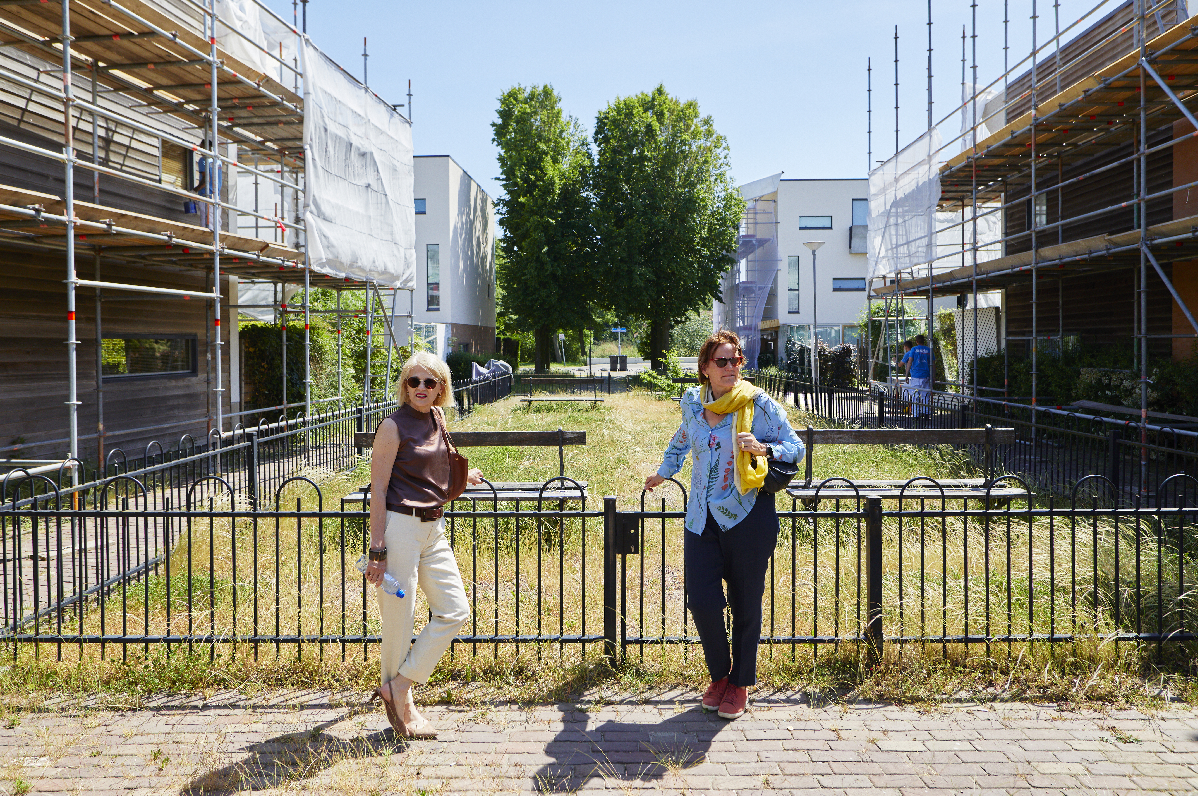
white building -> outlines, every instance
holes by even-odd
[[[487,354],[495,349],[495,219],[492,199],[449,155],[414,157],[414,183],[417,274],[413,310],[415,332],[443,357],[453,350],[465,350]]]
[[[819,338],[829,345],[858,342],[860,321],[866,301],[866,226],[868,214],[868,179],[782,179],[780,174],[742,186],[740,191],[748,203],[742,222],[737,264],[725,279],[724,301],[716,306],[715,324],[735,328],[744,341],[746,353],[753,363],[761,352],[776,359],[788,336],[808,344],[814,322]],[[813,276],[812,253],[803,243],[822,240]]]

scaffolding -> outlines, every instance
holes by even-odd
[[[286,324],[303,322],[305,361],[310,361],[311,290],[325,287],[337,290],[337,398],[341,397],[341,327],[341,292],[365,290],[370,321],[387,317],[387,342],[396,345],[397,292],[413,287],[314,264],[306,243],[307,194],[305,112],[304,54],[318,53],[302,31],[254,0],[62,0],[58,2],[11,0],[0,5],[0,92],[7,124],[0,132],[0,146],[35,159],[48,173],[62,169],[62,196],[0,183],[0,247],[9,252],[52,253],[65,258],[67,409],[67,438],[29,442],[29,446],[65,443],[70,459],[80,459],[80,438],[95,438],[101,464],[106,438],[120,432],[147,433],[166,426],[105,430],[101,354],[101,306],[117,293],[157,300],[203,300],[208,317],[202,356],[212,362],[207,428],[219,440],[246,413],[302,407],[306,418],[314,413],[311,373],[305,373],[302,401],[285,395],[281,406],[232,413],[226,393],[223,349],[228,345],[221,317],[226,277],[272,285],[267,300],[226,308],[267,311],[282,327],[286,347]],[[97,434],[80,434],[76,308],[80,289],[95,291]],[[106,262],[206,274],[208,289],[187,290],[105,281],[99,277]],[[199,224],[125,210],[101,196],[101,175],[107,183],[173,199],[198,212]],[[198,186],[163,162],[167,151],[182,153],[190,165],[199,157]],[[32,107],[32,119],[58,119],[58,130],[42,129],[31,139],[16,122]],[[368,87],[333,65],[372,105],[383,103]],[[103,148],[122,135],[127,142],[122,160]],[[77,172],[91,175],[91,194],[80,196]],[[389,315],[379,281],[391,287]],[[364,399],[372,397],[368,371]],[[288,297],[303,292],[300,305]]]
[[[760,182],[772,184],[773,191],[767,195],[746,197],[749,201],[742,215],[736,255],[736,264],[725,273],[721,290],[722,300],[714,305],[718,313],[728,313],[728,317],[718,314],[713,316],[714,328],[732,328],[740,338],[748,364],[755,367],[761,348],[761,323],[766,305],[780,266],[776,221],[777,187],[780,174]]]
[[[1198,321],[1170,277],[1170,263],[1198,259],[1198,209],[1190,209],[1188,195],[1198,182],[1178,175],[1177,164],[1198,130],[1192,106],[1198,97],[1198,21],[1190,17],[1184,0],[1100,2],[1063,29],[1057,17],[1052,36],[1041,37],[1040,3],[1031,0],[1032,51],[1014,66],[1007,65],[1007,16],[1004,20],[1004,73],[983,87],[977,80],[977,2],[971,5],[972,33],[962,37],[962,103],[933,125],[929,82],[929,129],[921,139],[939,139],[929,150],[923,186],[936,200],[920,210],[928,231],[906,236],[922,253],[903,260],[871,245],[870,301],[927,300],[926,330],[932,332],[932,302],[936,297],[955,296],[974,311],[959,315],[973,327],[968,335],[974,363],[980,355],[979,305],[990,291],[1030,290],[1030,328],[1024,336],[1002,333],[1006,344],[1021,343],[1030,362],[1032,416],[1041,397],[1037,373],[1038,355],[1046,344],[1059,347],[1086,329],[1067,327],[1064,295],[1071,291],[1085,300],[1108,300],[1115,279],[1129,280],[1134,296],[1131,328],[1139,377],[1141,470],[1146,467],[1150,347],[1198,338]],[[902,220],[891,226],[896,195],[886,174],[902,173],[902,152],[898,151],[896,109],[896,155],[871,173],[871,237],[904,239]],[[955,389],[979,396],[976,368],[971,383],[960,382]],[[967,37],[972,46],[971,78],[966,71]],[[880,363],[885,353],[874,349],[872,359]],[[998,240],[988,239],[987,229],[998,231]],[[1171,316],[1172,327],[1164,332],[1165,316]],[[1150,303],[1150,293],[1164,300]]]

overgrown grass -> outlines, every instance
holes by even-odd
[[[1198,566],[1155,544],[1174,532],[1097,517],[1082,529],[1054,526],[1015,511],[1004,527],[892,517],[885,521],[884,619],[888,634],[964,633],[966,595],[971,606],[969,633],[980,632],[979,608],[991,600],[992,634],[1057,631],[1077,633],[1075,644],[892,644],[880,666],[867,670],[857,643],[762,647],[760,673],[763,688],[806,689],[827,699],[862,697],[923,703],[954,696],[1157,703],[1166,698],[1198,701],[1194,680],[1187,676],[1194,650],[1169,643],[1158,661],[1153,647],[1096,640],[1116,628],[1110,606],[1116,594],[1123,607],[1119,629],[1155,612],[1156,591],[1130,587],[1126,560],[1117,574],[1110,553],[1114,537],[1159,570],[1163,598],[1187,611],[1177,573]],[[97,608],[66,617],[64,632],[267,634],[378,633],[377,606],[351,565],[362,545],[363,522],[353,518],[199,522],[178,528],[169,566],[108,595],[103,629]],[[133,704],[158,692],[253,691],[290,687],[367,690],[377,678],[377,649],[359,644],[235,644],[155,645],[25,645],[15,655],[1,649],[0,692],[10,704],[31,704],[51,694],[69,694],[113,704]],[[449,530],[475,611],[465,633],[594,635],[602,629],[602,521],[574,516],[559,521],[457,518]],[[601,661],[601,643],[514,645],[480,642],[458,644],[439,669],[427,692],[446,703],[475,704],[499,698],[538,702],[697,683],[703,676],[698,647],[670,644],[631,645],[628,659],[611,668]],[[566,448],[566,475],[589,483],[588,510],[596,510],[601,496],[616,495],[622,510],[639,506],[644,476],[654,471],[678,420],[678,404],[635,393],[610,396],[600,407],[539,405],[527,410],[512,399],[481,408],[454,429],[586,430],[587,446]],[[773,635],[847,636],[857,632],[862,520],[849,506],[823,505],[821,517],[786,519],[769,581],[766,633]],[[687,629],[682,586],[681,520],[647,521],[640,555],[627,558],[630,589],[624,610],[629,636],[682,635]],[[820,446],[814,460],[815,477],[956,477],[971,471],[967,457],[949,448]],[[491,480],[542,481],[558,474],[557,448],[484,448],[465,451]],[[348,475],[319,474],[325,510],[338,508],[340,496],[369,480],[366,464]],[[315,508],[315,492],[304,483],[293,483],[279,502],[286,507]],[[681,494],[671,487],[654,495],[646,507],[680,511]],[[676,479],[689,487],[689,463]],[[1092,560],[1098,550],[1097,567],[1069,568]],[[796,428],[808,421],[790,409]]]

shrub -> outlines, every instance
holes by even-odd
[[[817,347],[820,369],[819,377],[820,385],[837,388],[846,388],[856,386],[857,381],[855,364],[856,360],[856,350],[853,345],[843,344],[830,347],[821,341]]]
[[[277,406],[283,404],[282,329],[276,324],[241,321],[238,329],[241,347],[244,409],[252,409]],[[334,397],[336,389],[336,346],[333,334],[321,318],[313,317],[311,321],[309,341],[311,355],[313,399]],[[304,330],[292,324],[286,328],[287,354],[287,377],[286,396],[289,403],[303,401],[305,395]],[[303,410],[298,407],[287,411],[290,417],[298,416]],[[257,417],[249,416],[244,423],[248,426]]]
[[[454,381],[458,381],[471,378],[473,373],[472,364],[477,363],[485,367],[488,361],[495,358],[495,354],[481,354],[465,351],[453,351],[447,355],[446,361]]]

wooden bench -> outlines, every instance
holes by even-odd
[[[1015,443],[1014,428],[994,428],[988,425],[982,429],[815,429],[809,426],[798,434],[805,444],[805,478],[802,484],[788,487],[787,493],[808,503],[821,499],[847,499],[877,497],[888,499],[911,498],[965,498],[990,499],[993,504],[1028,495],[1027,490],[1015,485],[992,486],[994,469],[994,446]],[[984,449],[984,478],[918,480],[852,479],[852,487],[844,481],[837,480],[821,488],[820,484],[813,484],[813,455],[816,443],[850,445],[981,445]]]
[[[559,454],[559,478],[565,478],[564,447],[586,444],[586,431],[552,431],[458,431],[451,434],[454,444],[459,448],[482,447],[557,447]],[[570,481],[560,481],[542,491],[543,482],[495,482],[467,487],[460,499],[497,499],[501,501],[586,499],[587,481],[578,481],[581,491]],[[372,448],[375,432],[355,432],[354,439],[355,447]],[[345,497],[342,503],[367,502],[369,490],[368,485]]]
[[[591,403],[593,407],[605,400],[599,393],[599,387],[604,383],[604,379],[596,377],[567,378],[553,377],[525,377],[520,380],[528,386],[528,395],[516,398],[527,406],[540,402],[557,403]],[[533,395],[533,387],[549,388],[554,387],[577,388],[581,389],[589,386],[591,390],[591,395],[551,394]]]

